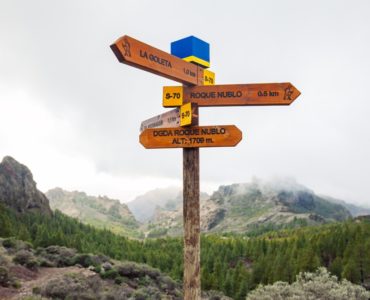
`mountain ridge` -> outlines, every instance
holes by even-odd
[[[247,233],[261,227],[272,228],[277,227],[311,225],[345,220],[351,217],[351,213],[341,204],[329,202],[306,187],[293,181],[269,182],[264,182],[260,180],[255,180],[250,183],[243,183],[221,186],[207,199],[201,201],[201,231],[206,232],[215,232],[224,233],[228,232],[241,233]],[[182,233],[182,211],[179,209],[175,211],[157,211],[157,215],[148,226],[149,236],[178,235]]]
[[[130,236],[139,237],[140,235],[138,230],[140,225],[127,206],[116,199],[111,199],[106,196],[99,196],[97,197],[88,195],[84,192],[76,191],[67,191],[60,188],[55,188],[46,192],[46,195],[49,200],[51,208],[55,211],[57,209],[69,216],[79,219],[81,222],[92,225],[98,228],[103,228],[108,229],[116,233]]]

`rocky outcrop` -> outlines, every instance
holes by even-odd
[[[11,157],[9,156],[5,156],[0,164],[0,202],[20,213],[31,211],[39,212],[44,214],[51,215],[52,213],[49,204],[49,202],[45,195],[37,189],[36,183],[33,179],[33,176],[30,170],[25,166],[21,164]]]

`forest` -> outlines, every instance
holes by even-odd
[[[332,274],[369,288],[370,282],[370,220],[363,218],[343,222],[303,228],[274,230],[251,236],[231,235],[202,235],[201,240],[201,281],[203,290],[220,290],[225,294],[235,299],[245,299],[246,295],[260,284],[268,284],[278,281],[294,282],[299,271],[314,271],[320,266],[326,267]],[[13,237],[29,242],[35,247],[45,247],[51,245],[59,245],[74,248],[83,253],[103,254],[118,260],[128,260],[147,264],[159,269],[178,281],[182,280],[182,250],[183,246],[181,238],[150,239],[142,241],[135,240],[116,235],[107,230],[97,229],[82,223],[57,211],[50,217],[34,213],[20,214],[0,205],[0,238]]]

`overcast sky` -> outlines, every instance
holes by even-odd
[[[125,33],[154,47],[170,52],[170,42],[193,34],[211,44],[211,70],[215,72],[217,84],[290,82],[302,92],[301,96],[288,107],[264,107],[200,108],[200,125],[234,124],[243,131],[243,140],[234,148],[201,149],[201,189],[210,193],[221,184],[250,181],[254,176],[262,179],[291,177],[318,193],[341,198],[350,202],[370,205],[369,193],[370,165],[370,1],[320,1],[316,0],[202,1],[137,1],[100,1],[0,0],[0,156],[10,155],[30,168],[42,192],[57,186],[70,190],[82,190],[94,195],[104,195],[126,202],[150,189],[182,184],[182,149],[146,150],[138,142],[140,122],[167,110],[161,106],[162,86],[177,83],[119,63],[108,46]]]

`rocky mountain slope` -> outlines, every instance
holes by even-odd
[[[33,180],[33,176],[30,170],[25,166],[16,161],[15,159],[9,156],[5,156],[0,164],[0,202],[10,207],[19,212],[35,211],[50,215],[52,214],[48,200],[43,193],[38,190],[36,186],[36,182]]]
[[[135,216],[136,219],[144,223],[153,221],[158,213],[158,211],[172,211],[180,209],[182,206],[183,201],[182,190],[177,187],[170,187],[166,188],[162,188],[149,191],[144,194],[137,197],[133,200],[127,203],[128,206]],[[209,194],[202,192],[201,191],[200,198],[203,199],[209,198]]]
[[[201,228],[203,232],[230,232],[243,233],[263,227],[268,227],[279,228],[285,226],[292,226],[317,224],[335,221],[341,221],[351,217],[350,213],[344,206],[326,200],[307,188],[294,182],[284,183],[266,183],[257,180],[251,183],[235,184],[227,186],[222,186],[208,199],[201,201]],[[180,208],[174,211],[158,211],[154,219],[148,226],[149,236],[174,235],[182,234],[182,211]]]
[[[328,201],[333,203],[342,205],[343,206],[347,209],[348,209],[352,216],[355,217],[367,215],[370,215],[370,208],[364,207],[357,205],[345,202],[345,201],[337,199],[327,196],[320,196],[323,198]]]
[[[96,227],[109,229],[115,233],[137,237],[141,235],[138,230],[139,224],[127,206],[117,200],[111,199],[105,196],[93,197],[95,196],[90,196],[83,192],[74,191],[72,192],[66,191],[60,188],[55,188],[45,193],[50,202],[50,205],[53,210],[57,209],[67,215],[78,219],[83,223],[92,225]]]
[[[170,187],[162,189],[157,189],[149,191],[144,194],[137,197],[133,200],[127,203],[128,207],[132,212],[137,220],[141,222],[146,222],[152,219],[158,207],[162,208],[166,208],[171,210],[176,208],[181,201],[181,192],[180,188],[176,187]]]

